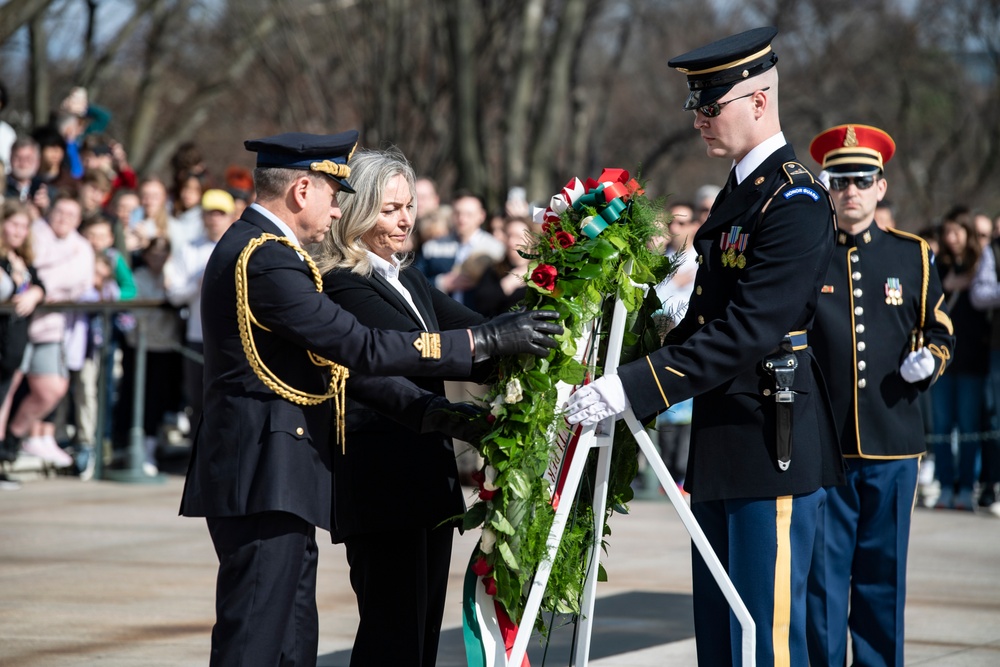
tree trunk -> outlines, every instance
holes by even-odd
[[[32,22],[44,12],[53,0],[8,0],[3,6],[0,12],[0,44],[5,42],[24,25]]]
[[[31,73],[29,86],[30,106],[33,124],[36,127],[48,123],[50,114],[51,84],[48,56],[48,41],[42,14],[36,14],[29,22],[29,36],[31,55]]]
[[[524,6],[520,34],[520,48],[513,75],[512,90],[507,108],[504,142],[504,161],[506,166],[505,183],[509,186],[524,186],[527,175],[527,131],[531,110],[532,95],[536,86],[537,58],[540,51],[541,29],[544,17],[545,0],[527,0]]]
[[[542,105],[543,113],[531,152],[531,162],[527,187],[529,201],[535,201],[545,198],[553,188],[552,179],[556,153],[565,138],[565,132],[559,130],[568,126],[571,120],[571,79],[575,56],[586,19],[587,0],[566,0],[562,16],[559,22],[560,29],[554,38],[554,46],[547,74],[544,78],[548,81],[547,93]]]
[[[475,65],[475,28],[478,24],[474,0],[446,0],[451,47],[452,65],[454,84],[454,109],[456,162],[458,167],[457,186],[477,192],[483,192],[486,185],[486,173],[479,138],[479,115]]]

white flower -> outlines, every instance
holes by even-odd
[[[497,469],[491,465],[487,465],[484,469],[484,475],[483,488],[488,491],[494,491],[499,488],[495,483],[497,475]]]
[[[493,551],[496,541],[496,534],[490,528],[483,528],[482,531],[480,545],[480,550],[485,554],[489,554]]]
[[[503,411],[503,405],[504,401],[502,396],[499,395],[494,398],[492,402],[491,413],[494,417],[499,417]]]
[[[505,390],[504,402],[510,404],[516,403],[522,400],[523,396],[522,388],[519,379],[514,378],[507,382]]]

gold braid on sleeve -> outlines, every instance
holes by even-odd
[[[250,257],[259,247],[268,241],[278,241],[291,248],[302,257],[310,269],[318,292],[322,292],[322,278],[316,265],[309,255],[285,237],[266,233],[249,242],[239,256],[236,266],[236,308],[240,337],[244,352],[252,369],[265,386],[287,401],[300,405],[317,405],[332,398],[334,403],[335,434],[343,452],[346,444],[345,423],[345,388],[349,373],[347,368],[317,355],[311,351],[307,351],[310,359],[316,366],[327,367],[331,375],[329,388],[325,394],[312,394],[294,388],[282,381],[266,366],[258,353],[252,332],[251,325],[270,331],[256,320],[251,311],[248,299],[247,282],[247,269]]]

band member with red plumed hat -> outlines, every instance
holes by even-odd
[[[875,127],[853,124],[833,127],[816,136],[809,149],[812,156],[829,175],[829,188],[837,213],[837,245],[821,291],[811,337],[829,391],[847,468],[847,484],[829,488],[817,530],[807,595],[807,629],[811,665],[845,665],[848,635],[851,634],[854,665],[903,666],[905,582],[908,538],[920,457],[925,453],[925,436],[918,398],[945,370],[955,343],[941,285],[927,244],[920,238],[895,229],[881,230],[874,222],[876,205],[886,194],[885,165],[896,151],[890,135]]]

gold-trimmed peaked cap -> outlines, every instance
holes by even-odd
[[[893,139],[885,131],[873,126],[853,124],[834,126],[818,134],[812,141],[809,148],[810,154],[823,170],[836,175],[860,175],[884,172],[884,165],[893,157],[896,147]]]
[[[727,37],[676,57],[668,61],[668,65],[687,75],[687,82],[690,93],[684,105],[684,110],[693,110],[719,100],[738,82],[757,75],[773,67],[777,62],[777,56],[771,48],[771,42],[778,32],[776,27],[760,27]]]
[[[351,171],[348,163],[358,143],[359,133],[355,129],[331,135],[320,135],[297,132],[289,132],[259,139],[244,141],[245,148],[249,151],[257,153],[256,168],[277,168],[296,169],[323,173],[339,184],[343,192],[354,193],[355,191],[347,180]]]

